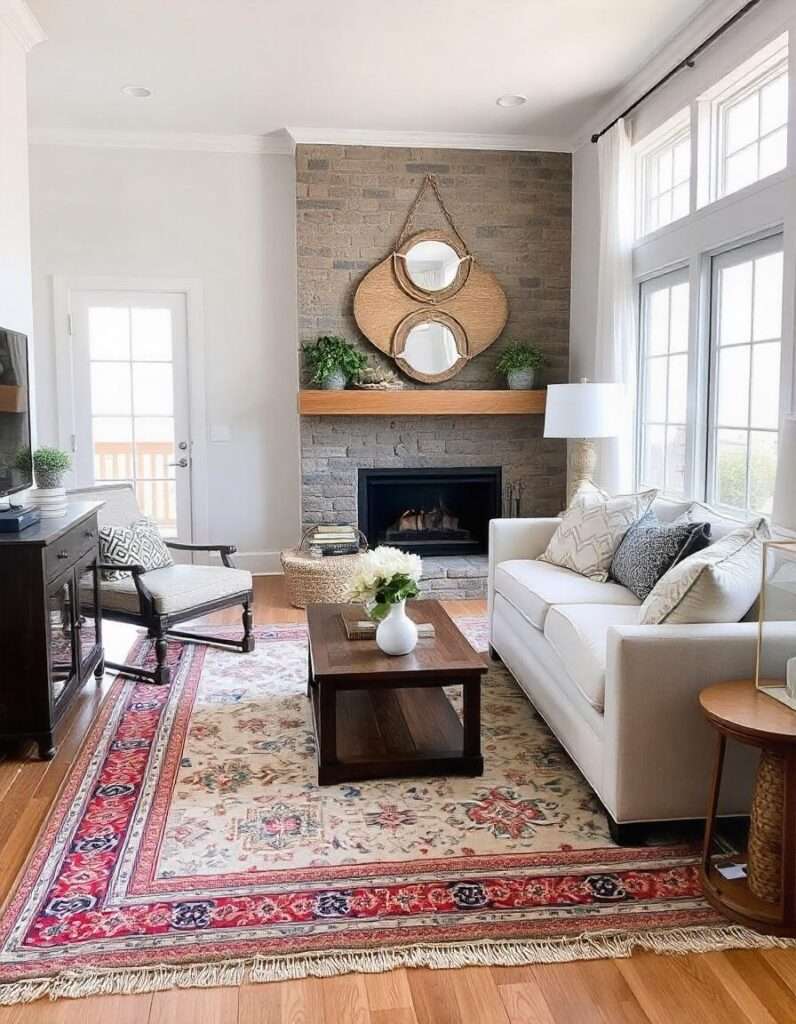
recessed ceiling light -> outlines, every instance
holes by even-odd
[[[152,90],[146,87],[138,85],[126,85],[120,90],[124,95],[137,98],[149,98],[152,94]]]
[[[499,106],[507,108],[522,106],[527,100],[527,96],[520,94],[504,94],[497,98],[496,102]]]

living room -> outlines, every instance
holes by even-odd
[[[606,1021],[793,1021],[796,1017],[796,148],[793,0],[459,4],[300,3],[7,0],[0,9],[0,665],[0,1022],[95,1020],[327,1021],[390,1024]]]

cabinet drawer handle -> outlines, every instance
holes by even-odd
[[[57,553],[57,558],[61,560],[67,559],[69,556],[69,552],[67,551],[61,551]]]
[[[95,534],[93,530],[86,530],[85,533],[85,537],[90,539],[94,538]]]

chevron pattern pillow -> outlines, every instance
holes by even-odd
[[[658,492],[654,490],[604,499],[596,495],[579,496],[564,513],[556,530],[540,560],[566,568],[599,582],[607,582],[614,553],[626,533],[650,508]]]
[[[102,562],[122,565],[132,563],[142,564],[146,570],[168,567],[174,564],[170,553],[163,540],[156,524],[149,519],[143,518],[132,523],[129,527],[104,526],[99,529],[100,558]],[[103,578],[107,581],[121,580],[129,576],[129,572],[114,570],[103,570]]]

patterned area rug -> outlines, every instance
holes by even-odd
[[[306,635],[303,627],[258,628],[256,651],[248,656],[205,645],[172,643],[173,684],[167,688],[117,679],[68,777],[0,921],[0,1003],[22,1002],[36,997],[151,990],[176,985],[210,985],[418,965],[513,964],[628,955],[634,947],[677,952],[779,943],[725,924],[701,898],[694,847],[673,845],[621,850],[610,842],[603,811],[580,775],[504,668],[492,665],[483,687],[483,735],[486,770],[482,778],[419,778],[318,788],[306,686]],[[478,650],[486,648],[483,619],[459,622]],[[132,656],[151,659],[150,643],[142,637]]]

